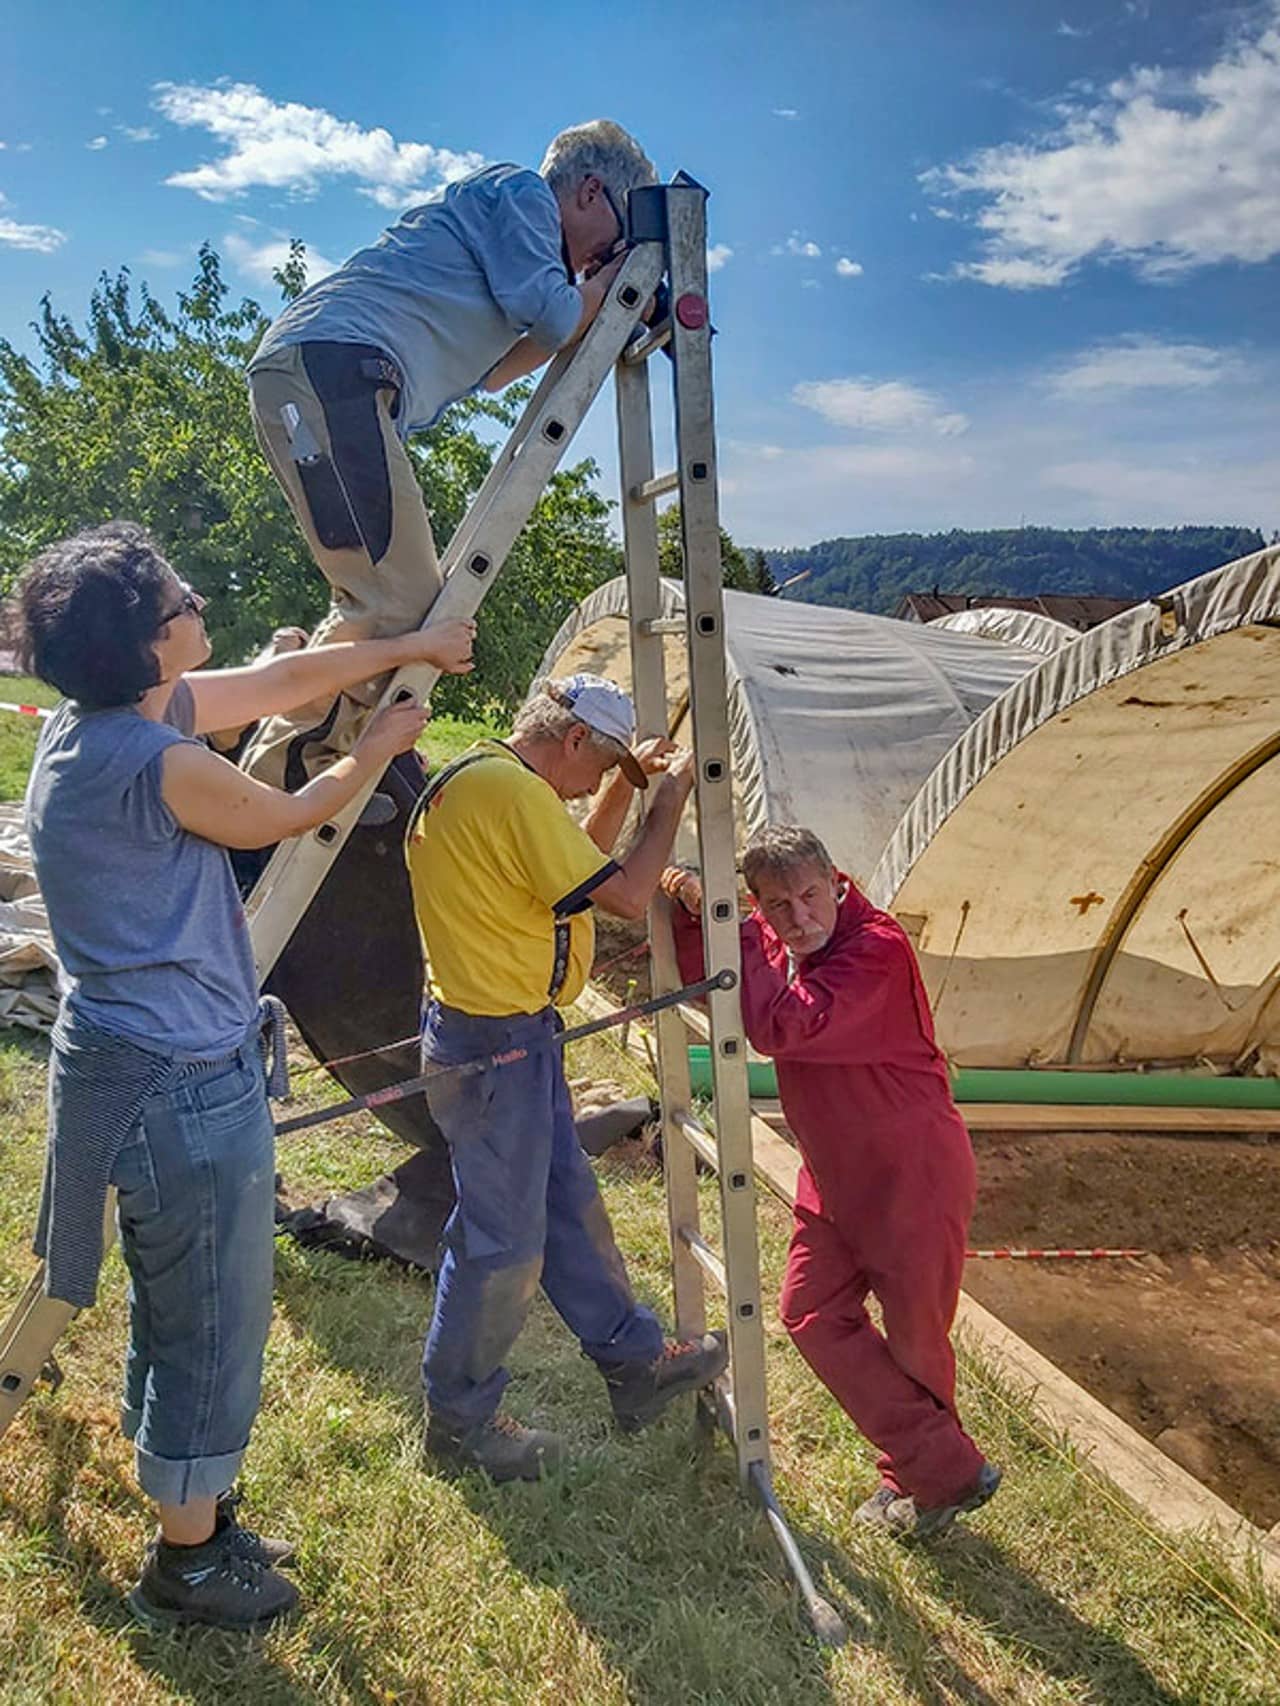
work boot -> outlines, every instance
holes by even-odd
[[[676,1397],[709,1385],[726,1369],[729,1353],[725,1331],[715,1331],[687,1341],[668,1341],[662,1354],[651,1363],[630,1362],[598,1365],[606,1383],[615,1420],[624,1432],[635,1432],[652,1423]]]
[[[911,1501],[897,1489],[882,1483],[871,1496],[854,1511],[852,1520],[861,1526],[889,1529],[894,1526],[888,1516],[888,1508],[895,1503],[910,1503]]]
[[[564,1457],[564,1441],[553,1433],[524,1427],[508,1415],[500,1413],[483,1422],[467,1426],[452,1425],[439,1416],[428,1416],[424,1447],[425,1455],[453,1468],[477,1467],[498,1484],[515,1480],[535,1481],[559,1467]]]
[[[885,1523],[902,1539],[913,1542],[932,1540],[947,1532],[959,1516],[978,1509],[992,1498],[1001,1484],[1002,1471],[991,1462],[984,1462],[973,1488],[954,1503],[933,1507],[918,1507],[913,1499],[903,1496],[891,1501],[886,1510]]]
[[[236,1489],[230,1489],[217,1499],[215,1535],[224,1534],[228,1545],[240,1555],[272,1569],[293,1560],[295,1549],[292,1543],[282,1539],[263,1536],[239,1523],[237,1515],[242,1496]]]
[[[128,1597],[129,1607],[140,1623],[158,1629],[199,1623],[230,1630],[248,1630],[264,1624],[293,1609],[299,1599],[296,1587],[265,1565],[246,1556],[229,1543],[229,1536],[239,1531],[225,1527],[200,1546],[178,1547],[157,1539],[149,1546],[139,1581]]]

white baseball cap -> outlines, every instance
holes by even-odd
[[[556,702],[571,710],[575,718],[597,732],[620,743],[619,766],[635,788],[646,789],[649,779],[629,748],[635,733],[635,712],[631,697],[613,682],[598,675],[582,672],[560,680],[547,682],[544,689]]]

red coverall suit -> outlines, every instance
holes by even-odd
[[[985,1459],[961,1427],[954,1405],[955,1363],[950,1341],[975,1193],[975,1167],[967,1129],[956,1111],[914,953],[901,927],[842,878],[845,889],[830,942],[791,969],[787,948],[757,911],[742,924],[742,1006],[746,1036],[757,1051],[774,1058],[783,1113],[803,1155],[796,1193],[795,1224],[781,1299],[781,1319],[801,1353],[865,1436],[880,1448],[881,1480],[926,1508],[954,1503],[972,1490]],[[682,975],[690,982],[702,975],[700,925],[678,904],[672,908]],[[884,1334],[873,1325],[864,1304],[871,1291],[882,1306]]]

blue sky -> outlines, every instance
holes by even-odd
[[[709,186],[724,522],[743,543],[801,545],[832,534],[986,526],[1235,522],[1280,528],[1280,0],[1229,7],[1160,0],[800,0],[678,8],[553,0],[539,7],[475,0],[466,7],[225,2],[209,9],[111,0],[96,7],[10,0],[0,110],[0,332],[25,348],[39,295],[80,320],[97,273],[126,264],[164,300],[189,279],[198,242],[212,239],[236,288],[273,305],[270,268],[292,235],[305,239],[319,266],[338,262],[408,204],[475,160],[537,162],[560,126],[608,114],[637,133],[665,175],[683,166]],[[577,442],[612,470],[612,415],[602,401]]]

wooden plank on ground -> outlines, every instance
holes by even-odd
[[[958,1108],[970,1131],[1151,1131],[1193,1134],[1204,1133],[1260,1134],[1264,1137],[1280,1137],[1280,1110],[1037,1104],[960,1103]]]

